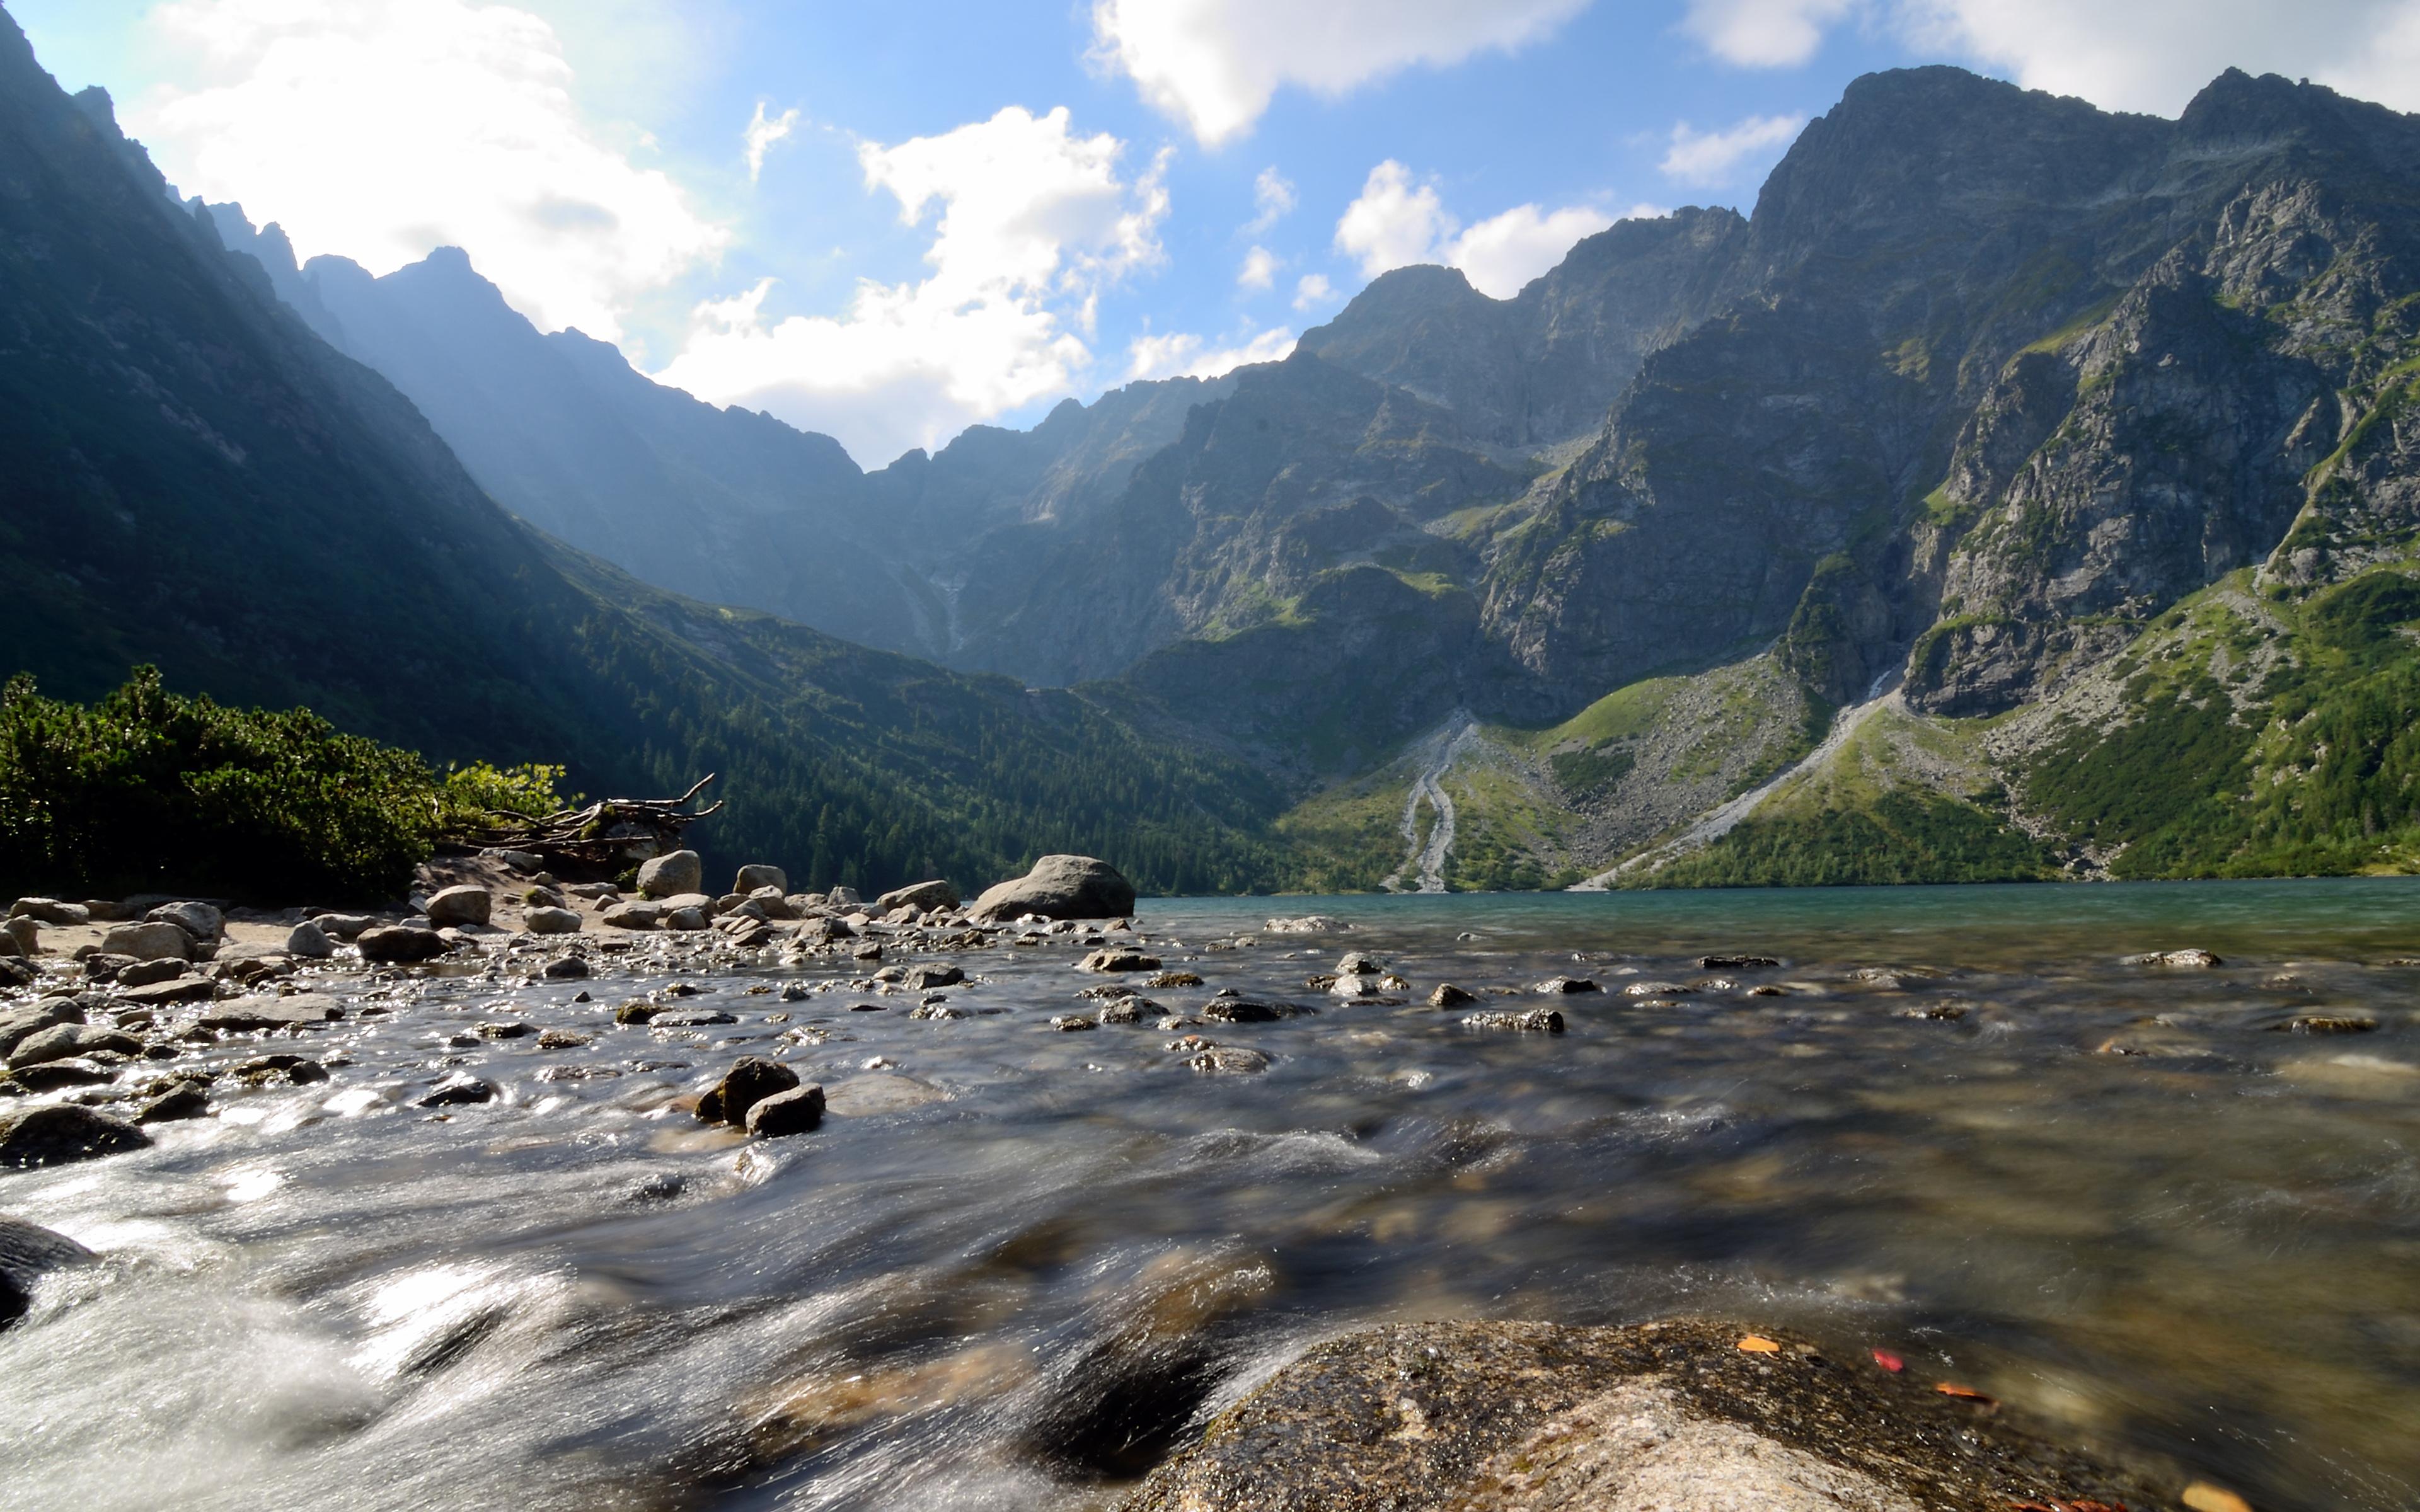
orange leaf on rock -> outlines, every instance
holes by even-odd
[[[1755,1353],[1777,1353],[1782,1347],[1775,1340],[1759,1335],[1751,1335],[1739,1339],[1737,1347],[1741,1350]]]
[[[1904,1360],[1898,1355],[1880,1350],[1873,1350],[1872,1358],[1877,1365],[1888,1372],[1897,1373],[1904,1370]]]
[[[2237,1493],[2205,1481],[2197,1481],[2189,1486],[2181,1495],[2182,1504],[2195,1512],[2254,1512],[2249,1504]]]
[[[1996,1405],[1995,1399],[1985,1393],[1961,1384],[1944,1381],[1936,1383],[1934,1390],[1940,1394],[1956,1399],[1969,1401],[1983,1405]]]

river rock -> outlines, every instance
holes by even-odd
[[[696,1112],[700,1121],[745,1125],[750,1110],[761,1100],[799,1088],[799,1079],[793,1070],[767,1057],[749,1056],[739,1057],[722,1078],[700,1099]]]
[[[963,968],[949,964],[911,966],[907,972],[904,980],[906,986],[918,991],[928,991],[964,983],[966,980]]]
[[[216,984],[207,978],[193,976],[180,977],[122,991],[117,995],[120,1002],[130,1006],[154,1008],[187,1002],[208,1001],[216,995]]]
[[[0,1015],[0,1056],[8,1055],[27,1039],[55,1026],[84,1023],[85,1011],[74,999],[68,997],[50,997]]]
[[[921,883],[882,894],[876,903],[885,909],[912,908],[921,911],[955,909],[961,901],[956,889],[946,881],[935,880]]]
[[[746,1108],[744,1126],[749,1134],[763,1137],[781,1137],[812,1132],[819,1126],[826,1109],[826,1096],[821,1085],[804,1085],[766,1095]]]
[[[493,900],[486,888],[468,884],[442,888],[428,899],[425,911],[431,924],[440,928],[487,924],[491,918]]]
[[[1162,966],[1161,959],[1130,949],[1114,947],[1092,951],[1078,963],[1078,969],[1095,973],[1155,972]]]
[[[188,961],[195,956],[194,937],[174,923],[159,920],[115,925],[106,932],[101,942],[101,950],[107,953],[130,956],[138,961],[166,960]]]
[[[1025,877],[998,884],[981,894],[969,915],[978,921],[1010,920],[1031,914],[1052,919],[1093,919],[1120,918],[1132,913],[1136,896],[1133,885],[1105,860],[1065,854],[1042,856]]]
[[[574,980],[590,979],[594,972],[588,961],[578,955],[566,955],[548,962],[541,971],[541,976],[548,980]]]
[[[744,865],[737,869],[733,892],[740,894],[752,894],[768,887],[784,895],[788,891],[786,872],[782,868],[771,864],[756,863]]]
[[[23,1317],[30,1307],[32,1288],[41,1276],[53,1271],[92,1260],[92,1252],[64,1235],[18,1219],[0,1217],[0,1328]]]
[[[152,1141],[132,1124],[72,1103],[41,1104],[0,1119],[0,1167],[24,1168],[60,1165],[147,1147]]]
[[[349,942],[355,941],[363,933],[378,924],[379,920],[373,916],[354,914],[322,913],[313,917],[311,921],[316,923],[329,935],[337,940]]]
[[[400,925],[373,928],[364,931],[357,939],[365,961],[382,964],[411,964],[433,959],[449,949],[447,942],[434,930]]]
[[[1351,926],[1340,920],[1325,916],[1312,915],[1295,918],[1275,918],[1267,919],[1264,926],[1264,932],[1276,933],[1324,933],[1347,932]]]
[[[1160,1465],[1125,1504],[1124,1512],[1202,1512],[1213,1508],[1385,1512],[1450,1507],[1463,1512],[1906,1512],[2020,1505],[2164,1504],[2133,1477],[2041,1442],[1903,1376],[1827,1358],[1803,1340],[1719,1322],[1685,1320],[1624,1327],[1577,1328],[1541,1323],[1438,1323],[1387,1326],[1319,1344],[1213,1420],[1199,1442]],[[1741,1350],[1748,1336],[1777,1346],[1767,1353]]]
[[[1428,1006],[1440,1009],[1449,1009],[1469,1005],[1480,1001],[1477,995],[1451,984],[1440,984],[1427,997]]]
[[[9,910],[9,918],[29,918],[40,923],[62,927],[81,926],[91,922],[90,911],[84,904],[45,898],[27,897],[15,900]]]
[[[0,952],[23,956],[33,956],[40,953],[39,922],[31,918],[12,918],[0,926],[0,937],[5,937],[6,947],[0,947]]]
[[[684,849],[649,859],[639,867],[637,878],[638,890],[644,899],[659,900],[698,892],[703,884],[702,860],[696,852]]]
[[[1776,958],[1748,954],[1717,954],[1699,957],[1699,968],[1707,970],[1729,969],[1761,969],[1776,967],[1781,964]]]
[[[1466,1027],[1476,1030],[1560,1033],[1565,1032],[1565,1025],[1559,1011],[1549,1008],[1538,1008],[1520,1011],[1484,1011],[1466,1015],[1461,1022]]]
[[[524,916],[524,926],[530,933],[542,935],[560,935],[579,933],[582,927],[582,916],[567,907],[540,906],[527,910]]]
[[[2212,968],[2223,964],[2221,959],[2204,949],[2181,949],[2146,953],[2124,958],[2123,964],[2168,967]]]
[[[23,1039],[8,1055],[7,1064],[12,1072],[36,1065],[85,1056],[97,1050],[132,1057],[142,1056],[143,1041],[114,1028],[84,1024],[57,1024]]]
[[[147,1102],[136,1114],[135,1122],[139,1125],[151,1125],[164,1122],[180,1121],[206,1116],[209,1110],[207,1083],[192,1080],[178,1082]]]
[[[321,924],[307,919],[295,925],[287,933],[283,947],[288,954],[304,959],[324,960],[334,956],[334,943]]]
[[[1239,1024],[1274,1022],[1305,1011],[1295,1005],[1279,1002],[1221,995],[1210,999],[1199,1011],[1201,1017],[1223,1023]]]
[[[1186,1064],[1196,1072],[1210,1074],[1252,1074],[1265,1072],[1271,1063],[1270,1057],[1263,1052],[1249,1048],[1209,1044],[1187,1057]]]
[[[225,919],[222,911],[214,905],[195,901],[181,901],[160,905],[151,909],[145,917],[147,920],[168,922],[183,930],[197,943],[205,945],[216,943],[223,935]]]
[[[115,1080],[116,1073],[115,1066],[106,1066],[93,1059],[70,1057],[16,1068],[8,1073],[9,1079],[22,1090],[37,1094],[65,1088],[100,1086]]]
[[[39,976],[38,970],[29,963],[16,956],[0,951],[0,989],[14,989],[31,986]]]
[[[264,995],[235,998],[208,1007],[194,1021],[195,1028],[232,1032],[320,1026],[345,1017],[345,1009],[335,997],[319,994],[298,994],[285,996]]]
[[[616,904],[606,909],[600,917],[600,922],[612,928],[639,931],[657,929],[663,912],[659,904],[645,901],[634,901]]]
[[[690,933],[705,931],[710,927],[711,919],[705,908],[697,906],[684,906],[668,909],[662,917],[661,923],[664,929],[675,932]]]
[[[176,957],[133,962],[118,966],[110,977],[119,987],[129,989],[147,986],[181,978],[191,969],[189,963]],[[93,975],[87,962],[87,977]],[[112,959],[104,956],[93,959]]]
[[[413,1101],[414,1107],[434,1108],[485,1103],[496,1097],[496,1088],[489,1083],[465,1072],[457,1072],[439,1081],[426,1093]]]
[[[1565,976],[1557,976],[1539,982],[1532,990],[1540,995],[1561,995],[1598,993],[1603,990],[1593,980]]]

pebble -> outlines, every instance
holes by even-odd
[[[1560,1034],[1565,1032],[1565,1025],[1559,1011],[1547,1008],[1539,1008],[1517,1012],[1485,1011],[1466,1015],[1461,1021],[1466,1027],[1477,1030],[1502,1030]]]

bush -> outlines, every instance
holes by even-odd
[[[156,668],[139,667],[126,685],[88,708],[39,697],[29,676],[13,677],[0,693],[0,891],[42,891],[74,897],[169,890],[251,900],[365,900],[396,896],[409,887],[414,866],[429,855],[444,813],[439,783],[418,756],[339,732],[309,710],[237,710],[167,692]]]
[[[566,774],[566,766],[542,764],[525,764],[502,769],[483,761],[467,766],[450,765],[441,785],[441,825],[446,834],[458,834],[484,827],[507,815],[535,820],[584,804],[584,795],[562,795],[558,788]]]

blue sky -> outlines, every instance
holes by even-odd
[[[2120,108],[2173,113],[2223,66],[2308,75],[2407,109],[2420,106],[2420,0],[2142,0],[2122,9],[2091,0],[1073,0],[884,5],[688,0],[9,0],[44,62],[70,88],[101,83],[175,183],[286,225],[304,255],[345,254],[380,272],[454,242],[533,319],[617,339],[640,367],[716,401],[741,403],[838,436],[869,467],[979,421],[1025,424],[1060,399],[1149,377],[1278,355],[1387,265],[1453,260],[1488,291],[1507,295],[1610,218],[1698,202],[1746,208],[1797,128],[1864,70],[1944,60]]]

